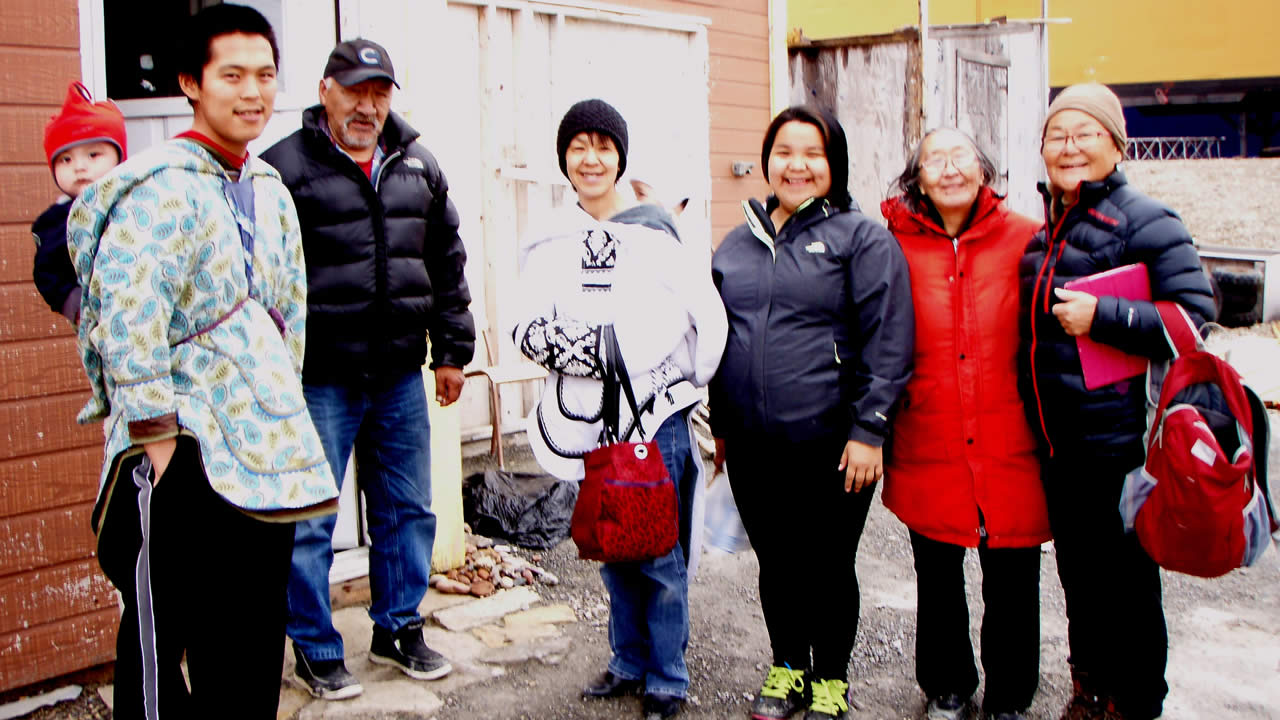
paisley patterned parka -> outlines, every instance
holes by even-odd
[[[83,296],[77,343],[93,394],[77,419],[83,423],[104,419],[105,459],[94,525],[114,483],[122,459],[142,451],[142,444],[183,434],[197,439],[205,473],[213,489],[230,504],[263,519],[290,520],[336,510],[337,489],[307,409],[299,377],[304,349],[306,286],[301,238],[294,205],[277,172],[260,159],[250,157],[240,172],[239,185],[252,197],[252,211],[236,213],[230,174],[201,144],[177,138],[133,158],[82,192],[69,213],[68,242]]]

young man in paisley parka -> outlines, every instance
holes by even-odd
[[[179,53],[179,83],[194,110],[192,130],[132,158],[82,192],[70,212],[67,237],[83,296],[77,342],[93,394],[78,420],[104,420],[105,460],[93,519],[102,569],[123,595],[124,609],[117,645],[114,711],[119,718],[275,718],[284,653],[285,599],[295,520],[336,511],[336,486],[305,403],[299,376],[304,348],[306,284],[298,222],[291,198],[273,167],[248,155],[246,144],[260,135],[274,107],[278,53],[272,28],[258,12],[242,6],[216,5],[194,16]],[[179,667],[185,653],[190,686]]]

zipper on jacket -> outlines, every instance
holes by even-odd
[[[1032,339],[1030,349],[1030,372],[1037,408],[1037,414],[1042,432],[1049,449],[1049,456],[1054,458],[1054,448],[1048,433],[1039,390],[1036,370],[1037,326],[1036,307],[1038,300],[1040,284],[1046,270],[1053,263],[1055,271],[1057,262],[1065,250],[1065,239],[1061,243],[1056,257],[1054,257],[1054,243],[1070,211],[1079,202],[1078,197],[1076,202],[1064,210],[1056,225],[1052,227],[1046,222],[1046,251],[1044,261],[1039,271],[1034,285],[1029,308]],[[1045,312],[1049,312],[1049,294],[1052,288],[1053,271],[1048,274],[1048,281],[1045,292]],[[1046,219],[1050,216],[1050,205],[1053,199],[1047,199],[1045,210]]]
[[[842,361],[839,355],[838,348],[838,344],[833,341],[833,346],[835,361],[837,365],[842,365]]]
[[[372,179],[372,183],[375,193],[378,191],[381,178],[388,166],[402,154],[402,150],[398,150],[385,157],[379,166],[377,175]]]
[[[741,202],[747,225],[753,236],[759,240],[767,247],[771,254],[772,259],[776,264],[776,248],[774,239],[768,232],[749,204],[750,200],[745,200]]]

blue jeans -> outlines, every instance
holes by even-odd
[[[681,411],[663,422],[654,437],[680,499],[681,537],[675,548],[663,557],[643,562],[603,564],[600,572],[610,596],[609,639],[612,655],[608,668],[614,675],[631,680],[643,679],[646,693],[684,698],[688,687],[689,677],[684,657],[689,637],[688,586],[686,549],[689,545],[689,521],[697,469],[695,463],[701,461],[691,447],[686,414]]]
[[[371,602],[369,613],[374,623],[393,632],[420,618],[418,607],[427,590],[437,520],[430,508],[430,435],[426,399],[421,372],[414,370],[379,388],[350,385],[303,385],[308,408],[337,482],[341,485],[350,453],[355,448],[360,488],[365,496],[369,532],[372,542],[369,559]],[[316,662],[344,658],[343,640],[332,624],[328,577],[333,560],[332,538],[337,518],[332,515],[297,522],[288,593],[288,635],[307,658]]]

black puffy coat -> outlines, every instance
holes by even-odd
[[[415,140],[420,135],[394,113],[389,114],[380,139],[387,155],[372,182],[349,156],[340,151],[322,128],[326,120],[322,105],[305,110],[302,128],[270,147],[261,157],[279,170],[296,204],[301,227],[308,281],[307,339],[303,373],[304,382],[316,384],[374,382],[422,365],[426,358],[428,334],[431,341],[431,366],[463,367],[473,356],[475,333],[464,269],[466,253],[458,233],[459,217],[447,194],[448,184],[434,157]]]
[[[1118,168],[1106,180],[1081,184],[1078,201],[1033,237],[1020,262],[1022,320],[1020,356],[1023,362],[1021,389],[1033,429],[1053,452],[1086,452],[1090,455],[1142,457],[1141,438],[1146,428],[1144,383],[1140,377],[1091,390],[1085,388],[1075,337],[1068,336],[1050,310],[1058,301],[1052,291],[1071,280],[1132,263],[1145,263],[1149,273],[1153,300],[1175,301],[1184,307],[1198,325],[1215,318],[1215,308],[1209,283],[1186,227],[1172,210],[1130,186]],[[1171,356],[1154,303],[1102,295],[1099,299],[1089,337],[1128,352],[1159,360]],[[1051,199],[1046,185],[1039,187],[1045,199],[1048,218]]]
[[[821,199],[800,207],[776,233],[768,215],[777,200],[771,197],[768,209],[753,200],[747,209],[749,221],[731,231],[716,251],[712,265],[713,279],[726,308],[729,330],[725,352],[709,391],[716,437],[777,435],[789,443],[836,437],[881,447],[887,434],[890,412],[910,376],[914,343],[914,319],[908,267],[898,243],[886,229],[857,210],[842,210]]]
[[[66,227],[71,202],[60,202],[52,205],[41,214],[32,225],[32,231],[38,244],[33,264],[33,278],[38,291],[53,311],[61,313],[68,297],[79,285],[69,254]]]

